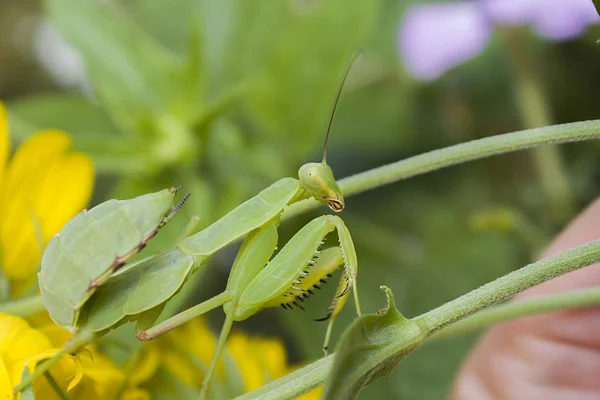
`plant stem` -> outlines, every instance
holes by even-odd
[[[439,331],[442,335],[443,329],[458,321],[466,318],[478,311],[514,295],[528,288],[563,274],[600,262],[600,241],[595,241],[535,262],[502,277],[418,317],[411,319],[430,337]],[[292,398],[322,384],[328,376],[333,364],[332,355],[317,361],[278,380],[272,382],[255,391],[246,394],[239,399],[275,399]],[[485,320],[479,324],[490,324],[514,316],[526,315],[526,313],[545,312],[555,309],[564,309],[567,305],[560,304],[561,298],[555,300],[545,299],[529,300],[526,305],[517,306],[512,303],[498,307],[508,309],[508,314],[502,311],[490,311],[491,315],[480,317]],[[579,293],[568,306],[582,306],[587,300],[582,299],[590,293]],[[397,329],[398,343],[403,343],[403,330]],[[403,349],[399,347],[395,353],[402,354]],[[539,309],[535,310],[536,304],[530,302],[538,302]],[[512,307],[523,307],[516,312]],[[479,327],[476,318],[473,327]],[[379,360],[369,360],[369,363],[375,363]],[[600,297],[600,293],[595,294]]]
[[[460,144],[429,152],[373,169],[342,179],[338,183],[346,197],[360,193],[418,175],[457,164],[508,152],[533,148],[540,145],[566,143],[594,139],[600,139],[600,120],[593,120],[566,124],[549,126],[493,136]],[[313,199],[299,201],[289,206],[284,213],[283,217],[288,218],[307,211],[321,204]]]
[[[542,80],[532,52],[531,40],[528,34],[520,29],[507,29],[500,32],[513,63],[515,90],[523,122],[526,128],[534,128],[552,124],[549,105],[544,94]],[[574,213],[574,202],[564,162],[560,150],[555,146],[542,146],[533,151],[534,158],[540,177],[542,187],[548,199],[552,216],[559,221],[565,220]]]
[[[594,287],[595,288],[584,289],[551,295],[520,301],[512,301],[505,304],[498,305],[479,312],[438,332],[433,338],[435,339],[458,335],[467,332],[487,327],[496,323],[516,319],[535,314],[561,311],[576,308],[595,306],[600,304],[600,288]]]
[[[49,384],[61,400],[69,400],[69,398],[63,391],[58,384],[49,371],[44,371],[44,376],[47,380]]]
[[[273,399],[294,398],[315,388],[323,384],[333,366],[334,354],[322,358],[277,380],[271,382],[254,391],[245,394],[236,398],[237,400],[259,399],[264,400]]]
[[[25,317],[34,313],[45,310],[45,307],[41,296],[33,296],[25,298],[16,300],[6,303],[0,304],[0,312],[16,316]]]
[[[95,337],[94,333],[86,330],[82,330],[75,335],[70,341],[66,343],[64,347],[56,353],[53,357],[46,360],[36,367],[32,374],[31,374],[18,385],[14,388],[13,393],[18,393],[26,388],[34,382],[38,378],[44,374],[57,360],[66,355],[71,354],[93,341]]]

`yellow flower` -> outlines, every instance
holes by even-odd
[[[228,341],[227,348],[228,351],[234,359],[243,379],[245,392],[251,391],[257,389],[266,383],[285,375],[287,368],[287,356],[284,346],[280,340],[270,338],[252,337],[247,336],[239,332],[232,334]]]
[[[0,399],[13,399],[12,390],[20,381],[26,367],[31,373],[38,362],[50,357],[59,350],[53,346],[49,338],[39,331],[34,329],[24,320],[18,317],[0,313]],[[79,378],[78,357],[64,357],[53,365],[49,371],[53,378],[66,389],[71,382],[76,383]],[[34,385],[34,393],[54,393],[50,387],[46,379],[37,379]],[[45,397],[50,399],[59,397]]]
[[[13,285],[13,293],[22,291],[35,281],[35,272],[41,256],[41,250],[49,240],[72,216],[86,205],[92,192],[94,172],[92,163],[88,156],[81,153],[67,151],[71,145],[70,139],[63,131],[49,130],[38,132],[21,144],[9,161],[10,141],[6,111],[0,101],[0,262],[6,275]]]
[[[34,329],[24,320],[18,317],[0,313],[0,398],[9,400],[14,398],[12,393],[13,387],[20,383],[23,372],[26,368],[31,373],[39,362],[52,356],[63,347],[69,333],[53,324],[39,329]],[[119,368],[107,357],[98,351],[94,345],[90,345],[77,354],[63,357],[52,366],[49,372],[61,389],[73,399],[91,400],[98,399],[115,398],[125,379],[125,372]],[[33,387],[37,400],[59,400],[61,398],[50,386],[46,377],[40,377],[34,381]],[[138,373],[138,378],[130,378],[122,394],[124,400],[146,400],[150,398],[148,393],[136,387],[140,382]]]
[[[267,383],[284,376],[298,367],[288,365],[285,347],[279,339],[259,337],[250,337],[240,332],[233,332],[228,340],[225,352],[217,369],[211,388],[220,387],[216,390],[222,396],[233,396],[257,389]],[[197,318],[162,336],[157,340],[146,345],[142,350],[155,352],[160,358],[160,363],[168,373],[189,386],[199,386],[209,365],[216,346],[216,338],[207,326],[203,318]],[[319,388],[299,397],[303,400],[319,399],[321,389]],[[233,373],[227,369],[232,367],[236,370]]]

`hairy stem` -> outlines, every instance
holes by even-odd
[[[433,338],[435,339],[453,336],[487,327],[496,323],[516,319],[535,314],[562,311],[575,308],[580,308],[600,305],[600,288],[594,287],[595,288],[584,289],[519,301],[513,301],[486,309],[479,312],[438,332]]]
[[[481,310],[531,287],[560,275],[600,262],[600,241],[595,241],[538,261],[502,277],[420,316],[413,319],[425,333],[428,338],[438,332],[442,335],[443,329]],[[329,374],[333,364],[332,356],[328,356],[265,386],[240,398],[247,399],[282,399],[293,398],[323,383]],[[528,304],[516,306],[517,302],[499,306],[496,310],[506,307],[509,311],[496,311],[482,317],[483,322],[475,320],[473,327],[478,327],[478,323],[488,325],[514,317],[565,308],[566,306],[560,303],[564,299],[550,300],[547,298],[522,302]],[[578,301],[571,301],[570,306],[585,305],[581,297],[590,293],[576,295]],[[398,343],[403,343],[404,332],[399,328],[397,333]],[[382,360],[366,360],[375,365]],[[397,354],[402,354],[403,349],[399,346],[396,350]],[[522,307],[516,312],[513,307]]]
[[[418,324],[431,335],[444,328],[481,310],[518,293],[526,289],[537,285],[554,277],[591,265],[600,261],[600,241],[594,241],[576,248],[565,251],[553,256],[543,259],[510,273],[420,316],[414,319]]]
[[[533,148],[540,145],[566,143],[594,139],[600,139],[600,120],[592,120],[566,124],[549,126],[493,136],[456,145],[425,153],[403,160],[389,164],[342,179],[338,183],[345,196],[349,196],[360,193],[418,175],[457,164],[509,152]],[[288,218],[307,211],[321,204],[314,200],[308,199],[295,203],[288,207],[284,213],[283,217]]]

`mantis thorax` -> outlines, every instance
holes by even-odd
[[[326,204],[335,212],[341,212],[344,208],[344,200],[343,195],[333,175],[331,168],[324,162],[319,163],[309,163],[305,164],[300,168],[298,173],[301,186],[307,191],[309,195],[313,197],[317,200]]]

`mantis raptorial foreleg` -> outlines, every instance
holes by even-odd
[[[206,391],[226,342],[233,322],[244,320],[260,310],[267,307],[299,305],[298,301],[303,301],[321,281],[331,276],[331,272],[343,264],[345,268],[333,301],[326,316],[320,320],[330,320],[324,345],[326,351],[334,319],[343,307],[350,289],[356,287],[357,260],[353,243],[349,232],[341,219],[336,216],[326,215],[313,220],[292,237],[276,256],[269,260],[276,247],[278,237],[277,233],[278,217],[247,235],[234,262],[227,286],[224,292],[161,323],[150,329],[137,331],[136,336],[142,340],[149,340],[223,304],[226,317],[209,370],[203,382],[203,391]],[[324,255],[319,249],[325,237],[334,230],[338,232],[339,246],[326,250]],[[360,316],[359,300],[354,290],[356,310]]]
[[[153,327],[142,326],[138,323],[136,327],[136,336],[143,341],[151,340],[187,322],[192,319],[225,304],[225,311],[229,313],[230,309],[236,304],[240,294],[250,281],[267,262],[277,246],[277,226],[276,222],[271,222],[260,228],[256,229],[248,234],[242,244],[234,262],[225,291],[162,322]]]

